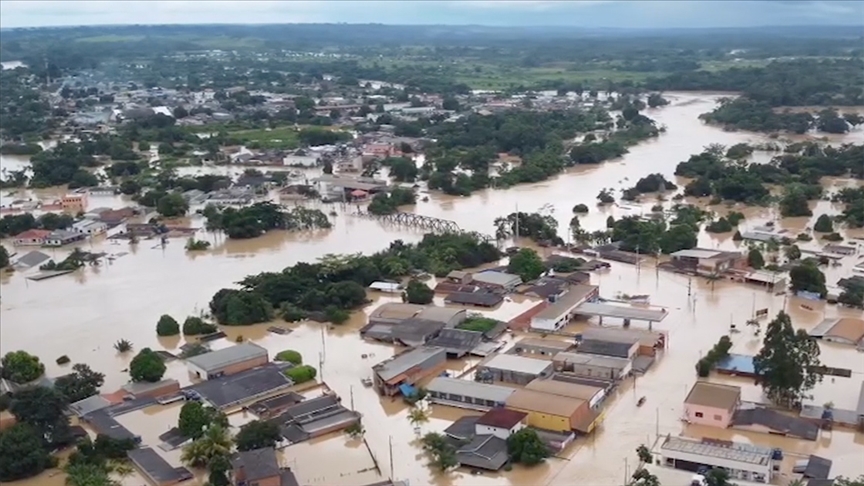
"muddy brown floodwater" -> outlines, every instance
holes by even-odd
[[[742,325],[755,308],[768,308],[770,316],[785,308],[799,328],[810,329],[827,316],[862,314],[816,303],[806,310],[799,299],[774,295],[758,288],[723,282],[714,284],[658,271],[649,263],[639,267],[614,262],[611,271],[591,276],[606,298],[619,292],[651,295],[651,303],[671,309],[668,318],[656,327],[670,332],[669,349],[644,377],[625,383],[608,404],[606,419],[592,436],[577,441],[560,456],[532,469],[517,467],[507,473],[471,475],[459,470],[442,476],[429,469],[403,404],[381,399],[359,381],[371,375],[371,366],[395,353],[393,347],[361,341],[356,331],[373,307],[392,298],[380,298],[339,328],[310,323],[277,324],[294,330],[287,336],[267,333],[268,324],[226,330],[231,340],[240,335],[275,352],[287,348],[300,349],[306,362],[323,365],[319,377],[364,416],[368,446],[337,434],[283,450],[281,461],[295,469],[302,484],[361,485],[392,474],[415,485],[572,485],[609,486],[623,482],[625,459],[635,463],[635,448],[642,443],[652,444],[657,433],[727,438],[782,448],[790,454],[816,453],[834,460],[833,474],[856,475],[864,472],[864,435],[840,429],[824,435],[816,442],[797,441],[773,436],[685,426],[681,420],[683,398],[695,379],[694,362],[727,332],[731,321]],[[53,363],[62,354],[106,374],[105,391],[113,391],[126,382],[125,370],[131,356],[117,356],[111,345],[120,338],[131,340],[137,349],[152,347],[177,350],[183,338],[157,338],[153,326],[164,312],[180,319],[205,309],[212,294],[252,273],[279,270],[300,261],[311,261],[329,253],[374,252],[394,240],[417,241],[423,234],[350,215],[352,208],[340,208],[332,230],[301,234],[274,232],[254,240],[232,241],[203,233],[198,235],[215,243],[212,250],[192,255],[185,252],[182,239],[171,241],[164,249],[147,240],[134,247],[102,240],[86,243],[85,248],[120,255],[110,264],[39,282],[29,282],[21,274],[2,276],[0,353],[23,348],[38,355],[55,376],[68,370]],[[492,220],[517,209],[531,213],[542,208],[557,219],[564,234],[574,204],[586,203],[592,210],[580,220],[590,230],[603,228],[606,218],[646,212],[657,202],[648,198],[641,204],[597,209],[595,197],[601,188],[624,189],[651,172],[672,176],[676,164],[710,144],[758,143],[769,140],[760,134],[727,132],[702,124],[696,117],[712,109],[720,94],[671,94],[672,105],[647,112],[668,130],[657,139],[636,146],[620,160],[596,166],[575,168],[549,181],[503,190],[485,190],[465,199],[432,195],[429,201],[417,203],[416,213],[453,220],[463,229],[493,234]],[[822,343],[822,361],[829,366],[852,368],[852,378],[827,379],[813,390],[819,404],[830,401],[840,408],[854,408],[864,369],[864,359],[851,348]],[[155,446],[155,437],[177,421],[177,405],[120,416],[120,420]],[[440,431],[466,411],[436,405],[422,432]],[[793,232],[812,225],[819,213],[837,214],[842,208],[826,202],[814,203],[814,218],[783,219],[778,225]],[[761,341],[746,331],[733,335],[733,352],[755,354]],[[744,229],[778,218],[771,209],[745,209]],[[700,234],[700,246],[729,249],[741,247],[727,235]],[[516,298],[490,314],[508,320],[531,305]],[[759,389],[744,379],[711,377],[742,386],[745,400],[760,400]],[[62,484],[62,474],[54,470],[20,484],[44,486]],[[857,257],[848,257],[843,266],[827,269],[829,285],[848,274]],[[93,196],[89,205],[118,207],[128,203],[123,198]],[[182,362],[169,363],[167,375],[189,382]],[[832,142],[862,142],[864,133],[860,127],[844,137],[833,137]],[[830,187],[861,185],[861,181],[831,180]],[[241,413],[230,416],[235,427],[251,419]],[[474,362],[451,362],[454,371],[467,370]],[[177,465],[179,452],[158,452]],[[138,486],[144,481],[137,474],[123,483]],[[28,197],[62,193],[56,190],[23,195]],[[772,154],[757,153],[756,161],[767,161]],[[818,249],[816,242],[803,244],[801,249]],[[635,406],[640,396],[648,398],[644,407]],[[51,250],[60,259],[69,250]],[[861,237],[861,230],[846,237]],[[574,330],[587,324],[573,323]]]

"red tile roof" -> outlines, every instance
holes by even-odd
[[[526,413],[503,408],[496,408],[489,411],[478,419],[476,423],[479,425],[508,429],[512,429],[516,425],[522,421],[527,415]]]
[[[51,232],[47,230],[33,229],[25,231],[19,234],[14,237],[16,239],[43,239],[48,236]]]

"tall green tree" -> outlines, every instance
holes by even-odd
[[[813,227],[814,231],[819,232],[826,233],[830,233],[834,231],[832,218],[826,214],[823,214],[818,217],[816,222]]]
[[[796,292],[801,291],[812,292],[818,294],[823,298],[827,295],[826,279],[824,274],[818,267],[816,262],[811,259],[805,259],[799,264],[792,268],[789,273],[790,279],[790,288]]]
[[[165,314],[160,317],[157,323],[156,330],[158,336],[172,336],[176,335],[180,333],[180,325],[174,318],[169,315]]]
[[[429,304],[433,301],[434,295],[434,290],[424,283],[420,281],[412,279],[408,284],[404,293],[403,294],[403,301],[408,303],[426,305],[424,304]]]
[[[97,394],[104,381],[104,374],[92,370],[88,365],[80,363],[73,365],[73,373],[62,376],[56,379],[53,387],[64,396],[70,404]]]
[[[515,274],[520,276],[522,280],[526,282],[537,279],[546,269],[544,264],[537,252],[529,248],[524,248],[519,250],[516,254],[511,257],[508,266],[508,272]]]
[[[43,375],[45,370],[44,365],[40,362],[39,358],[24,351],[21,350],[8,352],[0,361],[0,366],[2,366],[2,377],[16,383],[26,383],[35,380]]]
[[[156,209],[159,214],[166,217],[175,217],[184,216],[189,209],[189,205],[182,195],[178,193],[170,193],[161,197],[157,202]]]
[[[228,478],[228,472],[231,467],[230,461],[226,455],[217,455],[211,458],[207,466],[208,468],[208,481],[210,486],[230,486],[230,481]]]
[[[802,329],[794,330],[789,315],[782,311],[767,326],[762,348],[753,360],[759,383],[770,400],[777,404],[788,407],[793,407],[801,402],[822,378],[819,368],[821,364],[819,359],[820,351],[817,342]]]
[[[37,430],[27,423],[18,423],[0,433],[0,481],[9,482],[19,480],[38,475],[44,470],[52,466],[52,458],[44,447]]]
[[[647,470],[643,468],[641,468],[634,472],[631,478],[632,478],[628,486],[661,486],[658,478]]]
[[[47,447],[51,447],[68,444],[71,440],[71,433],[68,419],[65,414],[68,404],[64,396],[52,388],[36,387],[16,392],[11,404],[10,410],[20,422],[30,425]]]
[[[207,428],[216,425],[224,427],[228,426],[227,418],[219,411],[211,407],[206,407],[199,402],[195,401],[185,402],[181,410],[178,421],[178,428],[183,435],[192,439],[196,439],[202,436]]]
[[[507,440],[508,452],[509,456],[513,462],[521,463],[529,466],[538,464],[544,461],[549,455],[549,450],[533,429],[528,428],[524,428],[509,436]]]
[[[234,439],[238,451],[246,451],[270,447],[275,447],[281,438],[281,434],[279,426],[275,423],[266,421],[255,420],[242,426]]]
[[[749,251],[747,259],[748,265],[752,268],[757,270],[763,268],[765,264],[765,261],[761,251],[758,249],[754,248]]]
[[[157,382],[161,380],[166,370],[166,365],[161,357],[149,348],[144,348],[130,361],[129,371],[132,381],[139,382]]]

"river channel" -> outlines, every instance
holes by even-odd
[[[657,327],[669,332],[669,348],[646,375],[623,385],[609,403],[605,421],[590,438],[578,440],[561,455],[531,469],[517,467],[507,473],[471,475],[459,470],[442,476],[428,468],[403,404],[382,398],[359,382],[370,375],[372,365],[395,353],[392,347],[361,341],[356,331],[376,304],[394,299],[381,297],[341,327],[323,327],[318,323],[277,324],[294,330],[289,336],[267,333],[268,324],[225,330],[232,341],[238,334],[275,352],[288,348],[300,350],[307,363],[323,363],[319,377],[364,416],[366,440],[381,469],[378,473],[364,444],[338,435],[284,449],[281,462],[292,467],[303,484],[360,486],[388,476],[410,480],[412,485],[472,486],[495,485],[568,485],[609,486],[623,482],[626,459],[635,464],[635,448],[642,443],[652,444],[657,434],[711,436],[782,448],[790,454],[817,453],[834,461],[833,474],[850,476],[863,473],[864,435],[837,429],[813,443],[764,435],[687,426],[680,421],[684,397],[695,379],[694,362],[728,331],[730,322],[743,324],[755,308],[768,308],[771,316],[785,308],[797,327],[810,329],[827,316],[862,314],[815,302],[805,309],[799,299],[774,295],[759,288],[723,282],[711,283],[658,271],[651,264],[639,267],[613,262],[611,270],[591,276],[605,298],[620,293],[651,295],[651,303],[668,308],[671,314]],[[118,255],[112,263],[41,282],[27,281],[21,273],[1,276],[0,354],[21,348],[39,356],[53,377],[68,371],[54,360],[64,354],[107,375],[103,391],[112,392],[126,382],[129,356],[117,355],[111,345],[121,338],[132,341],[136,350],[147,347],[176,351],[183,338],[156,338],[155,324],[162,313],[181,320],[206,308],[212,294],[252,273],[279,270],[300,261],[311,261],[329,253],[374,252],[393,240],[418,241],[423,232],[390,226],[352,215],[354,207],[337,208],[333,229],[308,233],[273,232],[254,240],[234,241],[201,232],[198,237],[215,243],[210,251],[187,254],[180,239],[171,241],[164,248],[147,239],[135,247],[105,240],[88,241],[84,249]],[[625,189],[642,177],[658,172],[671,179],[676,165],[710,144],[759,143],[769,141],[764,135],[726,131],[705,125],[696,118],[716,105],[718,94],[671,93],[671,105],[645,113],[668,129],[659,138],[636,146],[622,159],[596,166],[575,168],[549,181],[502,190],[486,190],[464,198],[435,195],[417,205],[414,212],[455,221],[462,229],[494,234],[493,219],[516,210],[527,212],[542,210],[556,218],[563,236],[576,203],[588,204],[591,213],[581,218],[583,228],[602,229],[607,218],[647,212],[657,201],[649,197],[641,205],[597,207],[595,197],[601,188]],[[864,371],[864,358],[849,347],[822,343],[822,361],[826,365],[853,369],[852,378],[825,379],[813,392],[821,404],[832,400],[837,408],[854,408]],[[120,417],[128,427],[144,431],[148,443],[176,422],[178,407],[153,412],[142,411]],[[814,201],[814,218],[789,218],[776,224],[795,233],[812,224],[820,213],[839,214],[840,206]],[[466,411],[436,405],[422,432],[440,431]],[[756,354],[762,342],[749,331],[733,335],[733,353]],[[773,209],[746,209],[742,231],[778,217]],[[727,235],[700,234],[700,247],[729,249],[742,248]],[[514,317],[531,304],[514,299],[490,314],[504,320]],[[744,400],[761,400],[759,389],[745,379],[711,377],[741,386]],[[20,484],[44,486],[62,485],[62,474],[53,471]],[[121,197],[92,196],[90,207],[119,207],[129,203]],[[826,269],[828,284],[847,274],[858,259],[855,255],[842,266]],[[189,383],[182,362],[169,362],[167,375]],[[844,137],[833,137],[833,143],[864,142],[864,130],[860,127]],[[830,187],[861,185],[861,181],[831,180]],[[4,157],[2,167],[19,168],[20,160]],[[41,191],[23,197],[49,197],[59,191]],[[141,486],[142,477],[125,478],[124,484]],[[230,417],[234,426],[250,419],[241,414]],[[60,260],[69,250],[46,250]],[[756,161],[767,161],[772,154],[756,152]],[[455,370],[468,368],[472,362],[452,363]],[[163,454],[172,462],[180,459],[177,451]],[[819,249],[819,243],[802,244],[802,249]],[[647,405],[637,408],[636,400],[645,395]],[[859,231],[845,233],[847,237],[864,237]]]

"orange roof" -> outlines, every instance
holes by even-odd
[[[15,236],[15,239],[38,239],[47,237],[52,231],[36,229],[31,229],[19,234]]]
[[[841,338],[852,342],[853,344],[864,339],[864,320],[847,317],[838,319],[834,325],[825,334],[825,336]]]

